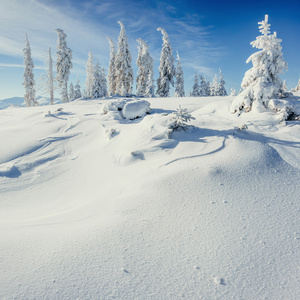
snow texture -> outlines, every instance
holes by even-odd
[[[48,105],[27,108],[11,106],[0,110],[0,140],[5,141],[0,148],[0,299],[190,299],[298,299],[300,292],[299,266],[300,256],[299,204],[300,184],[300,124],[298,120],[281,121],[281,116],[271,109],[259,114],[253,110],[239,117],[229,112],[233,96],[201,98],[183,97],[146,99],[151,105],[152,113],[134,120],[123,119],[122,112],[125,106],[140,100],[123,98],[85,100],[49,105],[49,98],[45,101]],[[193,118],[189,123],[190,129],[170,132],[169,126],[174,110],[181,104]],[[299,93],[293,98],[280,100],[296,103]]]

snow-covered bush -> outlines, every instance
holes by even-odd
[[[183,129],[183,130],[187,130],[188,127],[187,122],[188,122],[195,118],[193,117],[188,113],[186,108],[181,108],[181,105],[179,105],[179,106],[173,114],[172,112],[170,120],[169,129],[172,131],[170,132],[175,131]]]
[[[125,104],[122,111],[124,119],[125,118],[131,120],[141,117],[142,117],[151,112],[150,104],[148,101],[144,100],[137,100],[135,101],[130,101]]]
[[[275,111],[280,117],[280,120],[283,121],[300,120],[300,102],[297,96],[293,99],[271,99],[268,104],[268,107]]]
[[[257,37],[255,41],[251,42],[252,46],[260,50],[250,56],[246,62],[249,63],[251,60],[253,67],[246,72],[241,85],[244,90],[235,98],[231,106],[231,112],[234,113],[242,110],[246,111],[250,111],[255,103],[257,108],[262,106],[267,107],[270,99],[274,98],[278,98],[281,90],[282,84],[279,74],[283,74],[284,70],[287,69],[287,64],[284,60],[281,50],[282,48],[280,44],[281,40],[277,38],[276,32],[270,36],[270,25],[268,22],[268,15],[266,15],[264,21],[258,23],[260,31],[262,35]]]

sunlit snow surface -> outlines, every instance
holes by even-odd
[[[270,111],[232,115],[229,110],[233,97],[203,97],[199,98],[160,98],[146,99],[151,105],[152,112],[141,118],[130,120],[124,119],[121,110],[107,101],[124,104],[124,99],[80,101],[64,104],[28,108],[10,107],[0,112],[0,299],[182,299],[297,299],[300,294],[300,224],[299,220],[300,204],[300,121],[280,122],[280,117]],[[195,118],[187,131],[169,132],[169,116],[180,104]]]

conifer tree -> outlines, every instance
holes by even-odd
[[[206,87],[206,83],[203,76],[201,75],[199,75],[199,95],[202,96],[206,96],[206,91],[205,93]]]
[[[69,88],[69,97],[70,101],[74,100],[75,98],[75,92],[74,87],[72,82],[71,81]]]
[[[145,41],[139,38],[137,41],[139,43],[139,47],[137,62],[136,61],[138,68],[138,74],[136,79],[136,83],[137,95],[145,95],[149,74],[152,71],[153,74],[153,60],[149,52],[148,46]]]
[[[195,72],[194,82],[192,94],[193,97],[199,97],[200,95],[199,77],[197,74],[197,72]]]
[[[218,85],[217,94],[219,96],[227,96],[227,92],[225,88],[225,81],[224,81],[221,69],[219,70],[220,74],[220,77]]]
[[[105,70],[106,69],[102,68],[101,77],[101,84],[103,93],[103,97],[107,97],[108,96],[107,87],[107,82],[105,74]]]
[[[281,50],[282,48],[280,44],[281,40],[277,38],[277,34],[275,31],[273,35],[270,34],[270,25],[268,22],[268,15],[265,15],[265,20],[258,22],[260,31],[262,35],[257,37],[255,41],[251,42],[252,46],[260,50],[250,56],[246,62],[249,63],[251,60],[253,67],[246,72],[241,85],[244,90],[234,100],[231,106],[231,112],[234,113],[241,110],[250,111],[255,103],[256,108],[268,106],[269,99],[278,97],[280,93],[282,84],[279,74],[283,74],[284,70],[287,69],[287,64],[284,60]]]
[[[132,69],[131,62],[132,61],[130,51],[129,52],[128,39],[126,33],[125,28],[122,22],[118,21],[121,28],[118,40],[118,50],[116,56],[115,66],[117,82],[116,80],[116,92],[121,95],[125,96],[132,93],[133,77],[133,73]]]
[[[89,52],[88,56],[88,60],[86,66],[86,84],[85,82],[86,88],[86,98],[88,99],[93,97],[94,76],[94,72],[93,57],[92,52]]]
[[[296,92],[300,91],[300,78],[296,87],[295,86],[295,90]]]
[[[207,96],[211,96],[211,85],[209,79],[205,77],[204,79],[205,85],[205,94],[203,95]]]
[[[155,89],[153,77],[153,68],[151,68],[149,72],[146,85],[145,96],[148,97],[154,97],[155,93]]]
[[[80,84],[78,83],[80,83],[78,78],[77,76],[77,81],[75,87],[75,99],[78,99],[82,97]]]
[[[184,84],[184,76],[183,71],[181,65],[181,61],[178,52],[177,53],[177,61],[176,76],[176,80],[175,97],[185,97]]]
[[[56,64],[57,70],[57,76],[56,78],[58,82],[58,85],[61,89],[62,102],[67,102],[69,101],[67,84],[69,79],[70,71],[73,67],[72,62],[72,53],[71,49],[67,47],[66,39],[67,35],[65,34],[63,30],[59,29],[54,30],[56,31],[58,36],[57,45],[57,60]]]
[[[92,98],[98,98],[103,97],[102,79],[102,71],[99,62],[97,62],[94,68],[93,79],[93,84],[91,94]]]
[[[110,46],[110,59],[108,73],[109,96],[116,94],[116,84],[117,82],[115,65],[116,63],[116,50],[115,45],[111,38],[106,38],[109,40]]]
[[[174,85],[174,78],[176,71],[174,65],[174,58],[172,52],[172,48],[170,43],[168,34],[167,33],[164,28],[159,28],[156,30],[161,31],[163,41],[161,55],[160,60],[159,73],[159,77],[157,80],[157,94],[161,97],[168,97],[170,88],[170,82],[173,87]]]
[[[237,96],[236,92],[234,88],[231,88],[231,94],[229,95],[233,96]]]
[[[50,104],[53,105],[54,103],[54,84],[53,67],[53,63],[51,53],[51,48],[49,47],[47,56],[45,59],[45,71],[40,77],[40,81],[38,85],[39,94],[40,93],[44,93],[49,94],[50,100]]]
[[[218,89],[218,80],[217,75],[216,73],[212,83],[210,85],[210,95],[213,96],[217,96],[218,94],[217,95]]]
[[[36,105],[38,105],[37,101],[35,101],[35,87],[34,89],[35,83],[33,71],[34,66],[31,55],[31,50],[27,34],[25,34],[26,39],[25,42],[25,48],[23,49],[24,59],[24,67],[25,67],[23,76],[24,80],[23,84],[25,88],[25,93],[24,97],[25,105],[28,107]]]

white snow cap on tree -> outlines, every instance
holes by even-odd
[[[244,90],[235,98],[231,106],[231,112],[234,113],[241,110],[250,111],[254,105],[258,108],[263,107],[261,106],[267,107],[270,99],[278,97],[281,92],[282,82],[278,74],[283,74],[284,70],[287,70],[287,64],[284,60],[281,50],[282,48],[280,44],[281,40],[277,38],[276,32],[272,35],[270,35],[270,25],[268,22],[268,15],[265,15],[265,20],[258,23],[260,31],[262,35],[257,37],[255,41],[251,42],[251,45],[261,50],[251,55],[246,62],[249,63],[251,60],[253,67],[246,72],[241,85]]]
[[[36,105],[38,105],[37,101],[35,101],[35,87],[34,89],[35,83],[33,71],[34,66],[31,55],[31,50],[27,35],[26,33],[25,35],[26,38],[25,43],[25,48],[23,49],[24,59],[24,67],[25,67],[23,76],[24,80],[23,84],[25,88],[25,93],[24,97],[25,105],[28,107]]]
[[[231,94],[229,95],[233,96],[237,96],[236,91],[234,88],[231,88]]]
[[[173,79],[176,73],[176,71],[174,65],[174,57],[172,53],[172,48],[169,39],[168,35],[164,28],[159,27],[157,30],[161,32],[163,36],[162,37],[163,41],[161,55],[160,60],[159,73],[159,77],[157,80],[157,94],[161,97],[166,97],[169,95],[170,85],[174,86],[174,79]]]
[[[80,84],[78,83],[80,83],[78,78],[77,76],[77,81],[75,87],[75,99],[78,99],[82,97]]]
[[[138,49],[139,49],[138,53],[138,57],[136,62],[138,67],[138,74],[136,79],[136,83],[137,95],[141,95],[144,96],[146,92],[147,85],[149,74],[151,71],[153,75],[153,60],[149,52],[148,46],[145,41],[139,38],[137,41],[139,44]]]
[[[86,67],[86,84],[85,82],[86,88],[86,98],[92,98],[93,96],[94,77],[94,69],[93,60],[93,56],[92,52],[89,52]]]
[[[183,71],[181,66],[181,62],[178,51],[177,54],[177,61],[176,76],[176,80],[175,97],[185,97],[184,84],[184,76]]]
[[[213,96],[217,96],[218,94],[218,89],[219,85],[217,75],[216,73],[212,83],[210,85],[210,95]]]
[[[61,93],[62,99],[63,102],[67,102],[69,101],[68,96],[68,92],[67,85],[69,78],[70,72],[70,68],[71,70],[73,66],[72,63],[72,53],[71,49],[67,47],[66,38],[67,36],[62,29],[56,29],[57,35],[58,35],[57,46],[58,51],[57,52],[57,60],[56,64],[57,70],[57,75],[56,80],[58,81],[58,85],[61,89]]]
[[[113,95],[116,94],[116,84],[117,82],[115,65],[116,61],[116,50],[115,45],[111,38],[107,37],[108,41],[109,39],[110,49],[110,59],[108,73],[108,79],[109,91],[109,95]]]
[[[227,96],[227,92],[225,88],[225,81],[224,81],[221,69],[219,70],[220,76],[220,77],[217,89],[217,95],[220,96]]]
[[[295,88],[296,93],[298,91],[300,91],[300,78],[296,87]]]
[[[103,97],[104,92],[102,86],[102,70],[100,66],[99,62],[97,62],[94,68],[93,79],[94,77],[92,89],[91,93],[92,97],[93,98],[98,98]]]
[[[121,95],[125,96],[132,93],[133,77],[133,73],[131,63],[132,60],[128,44],[128,37],[127,39],[125,28],[122,22],[118,21],[121,28],[118,40],[118,50],[116,56],[115,67],[117,80],[116,83],[116,92]]]
[[[198,72],[195,72],[194,81],[193,90],[191,95],[193,96],[191,97],[199,97],[200,95],[199,77],[197,73]]]

